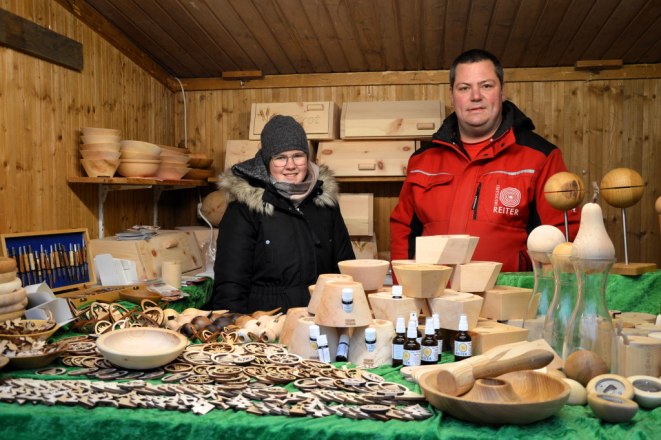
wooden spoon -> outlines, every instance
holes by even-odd
[[[490,377],[495,377],[509,372],[530,369],[534,369],[541,368],[549,364],[553,359],[553,354],[541,349],[537,349],[513,358],[497,361],[475,366],[468,363],[464,366],[457,365],[457,368],[450,370],[443,370],[438,373],[437,378],[437,382],[438,390],[442,393],[453,396],[459,396],[464,394],[470,390],[474,384],[476,379]]]

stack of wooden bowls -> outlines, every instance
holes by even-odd
[[[173,146],[158,145],[161,149],[160,158],[161,162],[157,173],[157,177],[169,180],[179,180],[192,169],[188,167],[189,157],[188,149],[172,147]]]
[[[187,179],[205,180],[215,175],[215,169],[212,167],[213,161],[206,153],[191,153],[190,152],[188,166],[192,169],[183,177]]]
[[[153,177],[157,175],[160,165],[161,160],[160,156],[161,152],[161,148],[157,145],[146,142],[134,140],[122,140],[120,149],[121,153],[119,166],[117,172],[124,177]]]
[[[120,163],[120,131],[115,129],[89,127],[81,128],[81,144],[80,149],[81,157],[81,163],[86,173],[90,177],[113,177]]]
[[[22,286],[21,280],[17,276],[17,270],[16,261],[12,258],[4,257],[0,257],[0,321],[9,320],[22,317],[24,313],[28,301],[25,290]]]

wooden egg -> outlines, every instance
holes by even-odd
[[[544,194],[545,198],[550,205],[559,210],[565,211],[573,209],[583,201],[585,193],[585,188],[582,179],[576,174],[568,172],[559,172],[550,177],[545,184],[544,189]]]
[[[600,357],[597,353],[589,350],[579,350],[570,354],[565,361],[564,371],[568,378],[575,380],[585,387],[591,379],[599,375],[608,373],[609,369],[607,365]]]
[[[607,173],[602,179],[600,186],[600,194],[607,203],[612,206],[622,208],[626,208],[634,205],[641,199],[644,189],[644,182],[642,177],[639,173],[632,169],[626,168],[616,168]]]

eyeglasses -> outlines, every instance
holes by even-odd
[[[271,158],[272,164],[276,167],[285,167],[290,159],[292,160],[295,165],[299,166],[305,164],[307,160],[307,156],[303,153],[297,153],[290,156],[284,155],[278,155]]]

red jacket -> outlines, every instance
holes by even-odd
[[[513,103],[506,101],[503,105],[503,121],[493,138],[492,143],[471,160],[458,139],[456,114],[449,115],[433,139],[412,155],[408,162],[407,175],[400,194],[399,201],[390,217],[391,259],[411,259],[415,257],[415,237],[423,235],[467,234],[481,238],[472,259],[503,262],[502,271],[530,271],[531,267],[527,254],[527,237],[530,231],[540,224],[556,225],[564,234],[564,213],[547,204],[543,192],[545,181],[555,173],[566,170],[561,151],[555,146],[533,132],[534,124]],[[577,233],[580,213],[573,209],[569,213],[570,229],[570,241]]]

